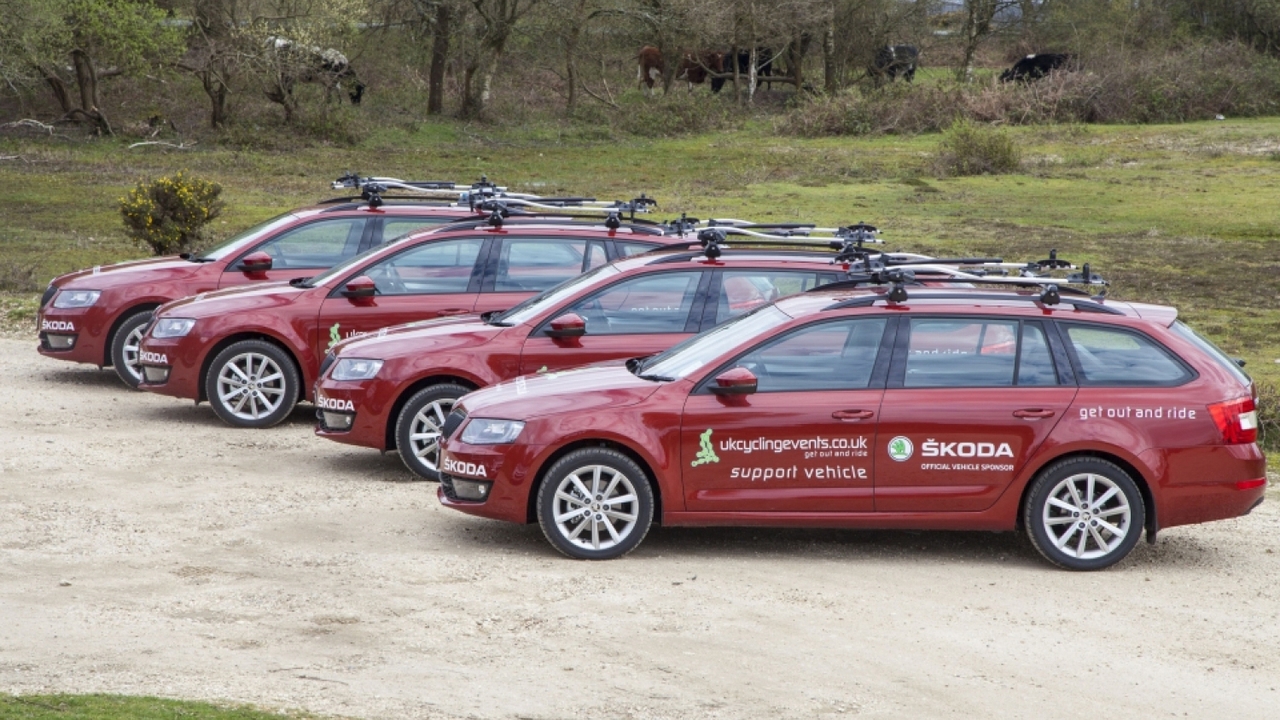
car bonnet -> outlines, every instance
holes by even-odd
[[[483,345],[507,328],[486,324],[476,314],[432,319],[388,327],[367,335],[355,337],[342,341],[333,348],[334,353],[341,356],[380,359],[404,356],[417,358],[428,352]]]
[[[470,416],[521,420],[570,412],[580,414],[635,405],[654,393],[663,383],[637,378],[620,363],[608,363],[565,371],[526,375],[485,388],[465,396],[462,404]]]

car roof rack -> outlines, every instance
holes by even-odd
[[[461,219],[433,228],[434,232],[476,229],[480,227],[501,228],[508,226],[526,227],[539,226],[549,229],[559,227],[568,229],[601,228],[612,230],[625,229],[633,233],[651,236],[661,236],[666,235],[664,228],[655,223],[641,219],[613,222],[613,216],[602,216],[598,214],[554,213],[532,213],[518,212],[505,216],[498,212],[494,212],[487,215],[478,215],[474,218]]]
[[[535,194],[511,192],[507,187],[494,184],[483,174],[478,182],[467,185],[449,181],[409,181],[388,177],[362,177],[357,173],[347,172],[330,184],[335,189],[351,188],[360,190],[360,195],[332,199],[326,202],[345,202],[359,200],[369,202],[372,207],[377,207],[386,199],[404,200],[421,199],[449,200],[478,212],[493,209],[485,206],[498,201],[514,206],[547,210],[557,210],[566,208],[595,209],[598,215],[615,210],[632,213],[645,212],[658,203],[644,194],[630,201],[600,201],[593,197],[579,196],[562,196],[546,197]],[[413,194],[387,195],[394,190]]]
[[[1017,297],[1033,297],[1042,304],[1048,306],[1068,302],[1078,305],[1083,301],[1102,309],[1108,283],[1086,263],[1080,272],[1052,278],[1047,271],[1076,268],[1072,263],[1059,259],[1055,248],[1048,259],[1019,265],[1012,263],[995,263],[996,272],[990,272],[990,263],[979,263],[977,268],[966,269],[954,266],[966,263],[940,263],[936,260],[911,256],[904,260],[890,256],[879,259],[869,258],[854,265],[846,280],[813,288],[809,292],[862,288],[868,285],[890,285],[885,298],[894,303],[906,301],[909,297],[905,285],[923,283],[953,283],[969,285],[1008,285],[1016,289],[1037,288],[1039,293]],[[978,298],[1007,297],[1002,295],[966,293],[953,293],[954,298]],[[1103,286],[1101,291],[1095,296],[1070,285]],[[1008,273],[1009,266],[1017,268],[1021,275],[1012,278]],[[866,302],[866,298],[856,298],[842,303]],[[857,306],[837,303],[832,307]],[[928,274],[927,278],[918,278],[917,273]],[[1120,312],[1107,307],[1104,312]],[[1076,297],[1063,298],[1063,294]]]

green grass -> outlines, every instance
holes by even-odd
[[[584,192],[613,200],[645,192],[660,200],[660,215],[724,216],[771,220],[809,219],[828,225],[865,220],[881,227],[890,247],[937,253],[994,253],[1018,260],[1044,257],[1051,247],[1076,263],[1089,262],[1111,281],[1114,297],[1177,305],[1184,317],[1232,353],[1245,357],[1254,375],[1280,381],[1280,294],[1275,277],[1280,265],[1280,118],[1160,126],[1045,126],[1009,129],[1024,157],[1021,171],[1008,175],[940,179],[931,171],[940,136],[803,139],[775,136],[767,119],[747,120],[742,130],[661,140],[583,141],[590,133],[559,126],[506,127],[436,122],[372,129],[356,147],[305,146],[286,152],[255,152],[211,145],[188,151],[125,147],[127,143],[101,140],[0,139],[0,156],[21,156],[0,163],[0,218],[0,281],[6,267],[32,267],[40,285],[58,273],[144,254],[124,237],[117,200],[136,180],[185,169],[223,184],[227,210],[214,232],[222,237],[274,214],[331,195],[326,183],[345,169],[412,178],[474,179],[484,172],[498,182],[541,193]],[[20,300],[5,302],[7,316],[24,319],[30,308]]]
[[[0,720],[247,720],[281,720],[291,718],[315,718],[310,714],[282,714],[265,712],[246,706],[221,706],[209,703],[171,700],[152,697],[136,697],[113,695],[16,695],[0,694]]]

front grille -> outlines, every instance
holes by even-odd
[[[451,501],[458,501],[459,499],[453,486],[453,481],[452,477],[444,473],[440,473],[440,485],[443,490],[446,497]]]
[[[447,418],[445,423],[441,431],[442,435],[445,440],[449,439],[453,433],[466,419],[466,411],[459,409],[454,409]]]

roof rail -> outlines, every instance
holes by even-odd
[[[666,232],[664,228],[654,223],[640,219],[612,224],[608,218],[603,218],[599,215],[517,213],[513,215],[504,216],[497,212],[488,215],[478,214],[473,218],[461,219],[433,228],[436,232],[472,229],[481,226],[500,228],[512,225],[521,226],[603,227],[610,230],[625,229],[633,233],[654,236],[664,236]]]
[[[976,299],[1030,302],[1046,306],[1062,304],[1070,305],[1081,311],[1123,316],[1125,313],[1119,309],[1102,304],[1101,298],[1083,297],[1057,297],[1056,286],[1049,286],[1054,289],[1055,296],[1046,299],[1047,291],[1039,294],[1031,293],[1015,293],[932,291],[920,296],[919,299],[970,300]],[[823,308],[823,311],[846,308],[870,306],[881,301],[893,304],[903,302],[907,298],[895,299],[895,289],[836,302]],[[828,290],[829,286],[819,286]]]

